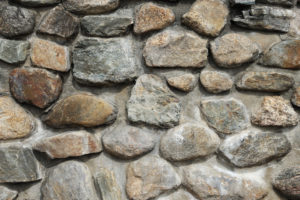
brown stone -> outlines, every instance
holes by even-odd
[[[183,74],[183,75],[171,77],[167,78],[167,81],[169,85],[177,89],[181,90],[185,92],[189,92],[193,90],[195,87],[197,82],[195,76],[192,74]]]
[[[200,75],[200,81],[202,85],[208,92],[216,94],[219,93],[230,90],[232,88],[233,84],[233,82],[229,75],[225,73],[214,71],[202,71]]]
[[[296,87],[292,96],[291,103],[292,101],[293,105],[298,106],[296,107],[300,107],[300,87]]]

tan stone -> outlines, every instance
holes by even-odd
[[[293,104],[294,105],[298,107],[300,107],[300,87],[296,87],[298,88],[295,88],[291,101]]]
[[[202,71],[200,75],[200,81],[203,86],[208,92],[213,93],[219,93],[230,90],[232,88],[233,84],[233,82],[229,75],[225,73],[214,71]]]
[[[188,92],[192,91],[196,85],[196,79],[194,75],[192,74],[183,74],[183,75],[171,77],[167,79],[168,84],[173,87],[183,91]]]

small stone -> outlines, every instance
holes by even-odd
[[[56,44],[56,43],[45,40],[39,39],[35,39],[33,42],[31,56],[31,60],[33,64],[34,65],[40,67],[49,69],[63,72],[67,72],[70,68],[69,51],[68,47]]]
[[[197,199],[193,197],[190,193],[185,191],[186,190],[180,189],[167,196],[158,198],[158,200],[197,200]]]
[[[175,20],[175,15],[171,9],[163,7],[158,6],[152,3],[146,3],[137,8],[136,10],[134,28],[134,32],[137,34],[141,34],[152,31],[156,30],[160,30],[172,24]]]
[[[156,197],[162,193],[170,190],[177,187],[182,183],[179,176],[174,169],[169,163],[162,159],[157,156],[147,156],[149,157],[144,157],[140,159],[129,164],[127,169],[127,173],[126,192],[130,199],[135,200],[147,200]]]
[[[61,0],[12,0],[10,1],[16,2],[25,6],[39,7],[42,6],[49,6],[55,4],[57,4],[61,2]]]
[[[247,90],[259,91],[270,92],[280,92],[285,91],[291,88],[294,84],[294,80],[291,76],[278,72],[246,72],[241,74],[240,74],[237,80],[236,84],[237,88]]]
[[[55,104],[49,112],[43,117],[43,121],[48,125],[57,128],[68,126],[75,126],[92,127],[110,123],[114,121],[116,117],[118,111],[114,106],[100,98],[96,96],[88,94],[74,94],[59,101]]]
[[[64,10],[64,8],[60,6],[57,6],[48,12],[48,13],[43,19],[38,29],[38,32],[63,38],[69,38],[74,35],[78,32],[79,24],[79,20],[68,12]]]
[[[160,151],[163,157],[170,161],[183,161],[195,159],[200,157],[204,157],[214,153],[217,149],[220,143],[220,140],[217,134],[205,127],[196,124],[186,123],[174,128],[169,130],[166,134],[162,136],[160,144]]]
[[[245,106],[240,102],[234,99],[221,99],[219,100],[203,100],[200,105],[201,111],[208,125],[213,128],[217,131],[221,133],[228,134],[238,133],[248,127],[249,123],[249,117],[246,110]]]
[[[102,142],[105,150],[109,152],[111,154],[120,158],[125,159],[131,159],[145,154],[149,152],[153,149],[155,145],[155,141],[154,140],[149,133],[146,132],[137,128],[130,126],[119,126],[112,131],[106,134],[102,137]]]
[[[62,200],[98,200],[91,173],[88,167],[83,163],[76,161],[68,161],[60,164],[52,169],[49,174],[41,188],[42,194],[42,200],[52,200],[57,199]]]
[[[296,4],[297,0],[257,0],[257,3],[261,3],[273,5],[279,5],[289,7],[294,7]]]
[[[227,7],[222,1],[216,0],[197,0],[192,6],[190,10],[185,14],[183,15],[182,19],[182,23],[188,26],[196,32],[200,34],[205,34],[203,35],[214,37],[218,36],[223,29],[227,22],[227,18],[229,13],[229,11]]]
[[[29,68],[17,68],[11,71],[9,79],[10,90],[15,99],[22,103],[27,103],[31,104],[40,108],[44,108],[48,106],[53,102],[57,100],[62,90],[62,80],[59,75],[55,74],[44,69],[33,68]]]
[[[296,87],[298,88],[295,88],[291,101],[293,104],[294,105],[298,107],[300,107],[300,87]]]
[[[94,153],[98,153],[102,151],[102,148],[101,144],[94,135],[84,131],[78,131],[76,132],[72,132],[61,134],[54,136],[42,139],[35,144],[33,148],[38,151],[46,153],[52,159],[56,158],[60,158],[75,157],[89,154]]]
[[[141,76],[137,79],[136,83],[131,92],[130,100],[127,103],[127,108],[128,118],[131,122],[140,123],[144,123],[164,128],[168,128],[176,126],[179,122],[181,110],[181,105],[179,99],[175,96],[158,76],[150,74],[146,74]]]
[[[147,66],[152,67],[190,67],[201,68],[205,66],[207,62],[208,51],[207,48],[207,40],[200,37],[196,34],[192,32],[183,30],[178,28],[179,29],[169,29],[155,35],[149,38],[146,43],[145,47],[143,51],[143,55]]]
[[[200,81],[205,90],[211,93],[217,94],[220,93],[227,91],[231,89],[233,85],[233,82],[231,78],[228,74],[220,72],[214,71],[202,71],[200,75]]]
[[[8,187],[0,186],[0,199],[3,200],[13,200],[17,197],[18,193],[17,191],[6,188]]]
[[[17,64],[25,61],[29,53],[30,45],[30,43],[26,41],[20,41],[12,40],[0,39],[0,60],[10,64]]]
[[[298,124],[298,116],[296,112],[294,110],[289,101],[286,100],[280,96],[265,96],[260,107],[256,112],[252,114],[251,122],[256,125],[261,126],[266,126],[283,127],[294,126]]]
[[[0,140],[14,139],[21,138],[25,137],[31,134],[35,127],[35,122],[33,116],[28,113],[11,98],[7,96],[0,96]]]
[[[245,133],[236,135],[230,137],[225,139],[225,140],[220,147],[219,150],[223,156],[227,159],[234,165],[238,167],[249,167],[257,165],[261,165],[266,163],[274,159],[282,157],[288,153],[291,149],[291,145],[286,137],[282,134],[269,133],[253,132],[250,131]]]
[[[243,64],[255,61],[258,57],[261,51],[259,45],[258,45],[248,38],[247,36],[235,33],[230,33],[216,39],[210,43],[211,50],[213,57],[214,61],[218,64],[218,66],[226,68],[232,68],[241,66]]]
[[[180,90],[185,92],[189,92],[193,90],[195,88],[197,81],[194,75],[192,74],[182,74],[184,75],[170,77],[168,78],[167,79],[168,84],[173,87]]]

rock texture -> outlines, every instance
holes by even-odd
[[[57,4],[61,2],[61,0],[10,0],[16,2],[25,6],[37,7],[44,6],[49,6],[55,4]]]
[[[180,76],[175,76],[167,78],[167,81],[169,85],[177,89],[185,92],[189,92],[193,90],[195,88],[197,81],[194,75],[192,74],[186,73],[188,74],[178,75]]]
[[[26,41],[20,41],[12,40],[0,39],[0,60],[10,64],[16,64],[21,63],[25,61],[29,53],[30,45],[30,43]]]
[[[7,187],[1,186],[0,187],[0,199],[3,200],[12,200],[16,198],[18,194],[18,192],[14,190],[8,189]]]
[[[231,89],[233,85],[233,82],[231,78],[228,74],[220,72],[214,71],[202,71],[200,75],[200,81],[202,85],[208,92],[216,94],[221,93],[227,91]]]
[[[185,191],[182,189],[179,190],[167,196],[158,198],[158,200],[196,200],[190,193]]]
[[[293,104],[294,105],[298,107],[300,107],[300,87],[296,87],[293,93],[291,101]]]

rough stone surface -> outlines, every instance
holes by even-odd
[[[92,95],[83,93],[81,94],[75,94],[65,98],[57,102],[47,114],[43,117],[43,121],[48,125],[53,127],[58,128],[66,126],[75,126],[92,127],[110,123],[115,120],[118,111],[114,106],[102,99]]]
[[[93,14],[100,14],[104,13],[109,12],[118,8],[120,1],[118,0],[80,0],[82,1],[74,0],[64,0],[63,3],[62,3],[66,10],[78,14],[92,15]]]
[[[205,127],[195,124],[190,123],[186,123],[169,130],[166,134],[162,136],[160,144],[160,151],[163,157],[168,160],[173,161],[184,161],[207,156],[215,152],[220,144],[220,140],[217,134]]]
[[[40,108],[45,108],[53,102],[58,98],[62,90],[62,80],[59,75],[53,73],[43,69],[33,68],[17,68],[12,70],[9,78],[10,90],[15,99],[22,103],[25,102],[31,104]]]
[[[219,100],[203,100],[200,105],[200,108],[204,118],[209,126],[213,128],[217,131],[221,133],[228,134],[237,133],[241,131],[247,127],[249,123],[249,117],[246,110],[245,106],[240,102],[234,99],[221,99]]]
[[[193,197],[190,193],[185,191],[186,190],[181,189],[179,190],[178,190],[175,192],[167,196],[158,198],[158,200],[195,200],[197,199]]]
[[[152,67],[192,67],[201,68],[205,66],[207,62],[208,51],[207,48],[207,40],[200,37],[192,32],[174,28],[175,29],[169,29],[150,37],[147,41],[143,51],[143,55],[147,66]]]
[[[200,81],[202,85],[206,90],[207,91],[214,94],[221,93],[227,91],[231,89],[233,85],[233,82],[231,78],[228,74],[220,72],[214,71],[202,71],[200,75]]]
[[[0,39],[0,60],[10,64],[15,64],[20,63],[25,61],[29,53],[30,45],[30,43],[26,41],[20,41],[12,40]]]
[[[197,83],[197,80],[193,74],[192,74],[186,73],[188,74],[178,75],[180,76],[175,76],[167,78],[167,81],[169,85],[177,89],[185,92],[189,92],[193,90],[195,87]]]
[[[222,1],[216,0],[197,0],[192,6],[190,10],[185,14],[183,15],[182,19],[182,23],[188,26],[196,32],[200,34],[205,34],[203,35],[215,37],[218,36],[226,24],[229,11],[227,7]]]
[[[6,188],[8,187],[0,186],[0,199],[3,200],[13,200],[17,197],[18,193],[17,191]]]
[[[293,104],[294,105],[298,107],[300,107],[300,87],[296,87],[293,93],[291,101]]]
[[[297,1],[293,0],[257,0],[258,3],[261,3],[273,5],[279,5],[288,7],[292,7],[295,6],[295,5]]]
[[[181,180],[179,176],[175,171],[171,165],[164,160],[156,156],[147,156],[149,157],[144,157],[139,160],[130,163],[127,169],[127,174],[126,191],[130,199],[135,200],[147,200],[155,197],[162,193],[177,187],[181,184]]]
[[[256,112],[252,114],[251,121],[254,124],[260,126],[267,126],[282,127],[293,126],[297,125],[299,120],[297,114],[294,110],[289,101],[286,100],[280,96],[266,96],[263,100],[260,107]]]
[[[171,9],[158,6],[152,3],[146,3],[137,8],[136,11],[135,15],[134,32],[137,34],[142,34],[147,32],[156,30],[160,30],[168,26],[174,22],[175,20],[175,16],[172,10]]]
[[[230,33],[216,39],[210,43],[211,50],[214,60],[220,67],[231,68],[240,66],[243,64],[255,61],[258,57],[260,53],[260,47],[246,36],[241,34],[234,33]]]
[[[61,0],[10,0],[26,6],[38,7],[43,6],[49,6],[55,4],[57,4],[61,2]]]
[[[179,122],[180,115],[181,111],[181,105],[179,100],[169,89],[158,76],[150,74],[146,74],[141,76],[137,79],[136,83],[131,92],[130,100],[127,103],[127,107],[128,119],[132,122],[140,123],[144,123],[161,127],[167,128],[176,126]]]

